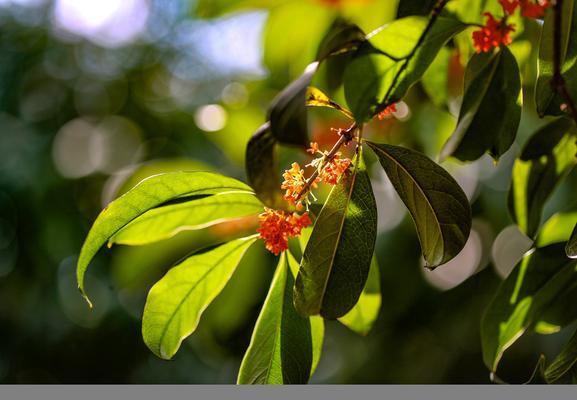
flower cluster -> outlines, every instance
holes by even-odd
[[[507,45],[513,42],[509,34],[515,30],[514,25],[506,23],[506,17],[498,21],[491,13],[486,12],[484,15],[487,19],[486,23],[480,30],[473,32],[472,37],[473,37],[474,47],[477,53],[490,51],[494,48],[503,45]]]
[[[542,18],[544,15],[546,10],[551,4],[549,0],[540,0],[536,2],[529,0],[498,0],[506,14],[511,15],[515,12],[517,8],[520,8],[522,17],[530,18]]]
[[[264,240],[266,248],[271,252],[276,255],[288,249],[288,238],[300,235],[302,230],[311,224],[310,216],[306,212],[301,215],[280,210],[276,210],[265,208],[265,212],[259,215],[260,227],[256,230],[260,234],[260,238]]]
[[[504,16],[500,19],[496,19],[491,13],[487,12],[483,14],[487,19],[485,25],[472,34],[474,46],[477,53],[493,51],[491,50],[502,45],[509,45],[512,41],[510,35],[515,29],[515,25],[506,23],[508,18],[519,8],[523,17],[532,18],[540,18],[544,16],[545,11],[550,5],[550,0],[536,0],[536,3],[532,0],[498,0],[504,11]]]

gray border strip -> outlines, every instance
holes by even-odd
[[[151,399],[156,400],[202,400],[207,399],[224,400],[228,399],[241,400],[245,399],[250,400],[286,400],[306,399],[323,400],[358,400],[371,399],[416,400],[420,399],[459,400],[513,400],[517,399],[524,400],[536,399],[543,400],[558,399],[577,400],[577,386],[536,386],[457,385],[453,386],[437,385],[421,385],[417,386],[405,385],[360,385],[348,386],[326,385],[294,386],[267,386],[181,385],[177,386],[163,385],[127,385],[123,386],[105,385],[71,385],[67,386],[57,385],[8,385],[0,387],[0,400],[31,400],[38,399],[47,400],[51,399],[60,400],[75,399],[100,400],[104,399],[141,400]]]

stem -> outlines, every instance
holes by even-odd
[[[554,23],[553,46],[553,77],[551,83],[554,88],[565,101],[570,113],[576,124],[577,124],[577,107],[567,88],[565,80],[561,72],[561,42],[562,20],[562,12],[563,0],[555,0],[554,5]]]
[[[392,82],[383,99],[383,102],[379,105],[377,107],[375,114],[376,115],[385,109],[390,103],[389,97],[396,86],[400,77],[407,67],[411,59],[419,48],[423,44],[428,33],[431,29],[439,16],[441,12],[448,2],[450,0],[439,0],[431,12],[428,23],[414,47],[407,57],[405,61],[401,66],[394,77]]]
[[[348,144],[354,137],[352,133],[357,129],[357,124],[353,123],[350,127],[340,133],[341,135],[338,140],[334,145],[326,156],[321,164],[311,175],[305,182],[304,186],[295,200],[296,201],[300,200],[310,189],[312,185],[320,173],[320,172],[326,165],[335,155],[343,144]]]

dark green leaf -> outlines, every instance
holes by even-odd
[[[268,122],[259,128],[248,142],[246,149],[245,165],[248,181],[254,190],[258,198],[267,206],[273,208],[281,208],[287,203],[282,200],[282,193],[280,189],[280,178],[277,172],[275,153],[276,140],[273,136],[269,129],[270,125]]]
[[[425,15],[429,14],[437,2],[437,0],[405,0],[399,2],[397,12],[397,19],[413,15]]]
[[[475,54],[471,59],[466,69],[464,95],[456,129],[443,148],[441,155],[442,160],[451,155],[463,161],[471,161],[480,157],[487,151],[497,160],[512,144],[516,136],[521,114],[521,106],[517,103],[521,87],[519,71],[515,58],[505,46],[499,52]]]
[[[565,119],[559,119],[548,124],[536,132],[529,140],[525,146],[521,155],[515,162],[513,169],[511,186],[508,199],[510,213],[520,230],[528,236],[534,238],[540,225],[543,209],[547,200],[557,185],[577,162],[577,146],[574,140],[574,127],[572,121]]]
[[[558,356],[554,360],[545,371],[545,378],[548,383],[577,383],[577,333],[576,331]]]
[[[553,64],[554,54],[553,50],[554,12],[548,12],[545,17],[539,51],[538,70],[538,76],[536,85],[535,96],[538,114],[541,116],[548,115],[562,115],[561,106],[565,102],[551,85],[553,73]],[[561,36],[561,55],[560,53],[562,75],[565,80],[566,86],[570,94],[573,98],[577,98],[577,63],[575,62],[577,58],[577,6],[574,0],[564,0],[562,13]]]
[[[555,244],[540,248],[525,256],[501,285],[484,314],[481,325],[481,334],[484,362],[491,371],[495,371],[504,352],[508,348],[533,324],[540,320],[541,316],[556,299],[571,286],[577,277],[576,262],[566,258],[563,249],[563,244]]]
[[[243,358],[240,369],[238,379],[238,384],[306,384],[312,374],[315,359],[318,361],[322,344],[324,325],[322,318],[318,317],[305,318],[297,314],[293,304],[292,290],[294,281],[292,269],[298,270],[298,264],[290,254],[285,252],[281,256],[270,289],[255,326],[249,347]]]
[[[109,239],[109,246],[113,244],[136,245],[143,245],[169,238],[182,231],[202,229],[222,222],[246,216],[258,214],[263,211],[263,205],[252,193],[242,192],[227,192],[180,203],[167,205],[150,210],[138,217],[121,229]]]
[[[174,267],[160,280],[152,287],[148,295],[143,314],[142,333],[144,341],[151,351],[159,357],[166,359],[172,358],[179,348],[182,341],[196,329],[202,313],[222,290],[232,275],[245,252],[256,239],[256,235],[246,238],[238,239],[219,246],[203,253],[193,255]]]
[[[319,46],[316,59],[322,61],[329,57],[337,54],[341,54],[352,51],[358,47],[362,42],[366,40],[364,32],[359,27],[354,24],[349,23],[339,18],[333,22]]]
[[[354,307],[365,285],[369,272],[376,236],[377,211],[374,196],[359,147],[359,153],[354,161],[354,170],[342,176],[339,182],[332,190],[322,210],[317,218],[313,231],[304,252],[298,276],[295,283],[294,300],[297,311],[302,315],[313,315],[318,314],[331,319],[341,317]]]
[[[576,225],[570,238],[566,246],[566,253],[568,257],[575,259],[577,258],[577,225]]]
[[[381,298],[380,277],[379,268],[375,257],[373,255],[367,281],[358,301],[352,309],[345,315],[338,319],[341,323],[357,333],[363,335],[367,335],[370,331],[376,320],[381,306]]]
[[[314,87],[310,87],[307,89],[306,100],[306,105],[316,107],[326,107],[335,109],[339,111],[343,114],[350,119],[355,119],[351,113],[351,112],[341,106],[337,103],[333,101],[325,94],[320,90]]]
[[[80,253],[77,268],[77,279],[79,288],[88,302],[88,299],[84,293],[84,275],[90,262],[99,249],[103,245],[115,234],[127,224],[145,212],[170,200],[195,195],[208,195],[230,191],[237,191],[252,192],[251,188],[237,180],[214,173],[204,172],[173,172],[151,176],[144,180],[120,197],[109,204],[100,214],[94,223],[86,238]]]
[[[466,196],[455,180],[442,168],[424,155],[413,150],[391,145],[367,142],[376,155],[400,197],[407,207],[416,226],[424,257],[428,267],[432,268],[447,262],[457,255],[463,248],[468,238],[471,227],[471,209]]]
[[[305,147],[309,146],[307,117],[305,101],[306,97],[307,89],[318,66],[318,61],[309,65],[304,73],[296,80],[289,85],[279,94],[272,101],[269,111],[270,129],[273,135],[280,143],[296,145]]]

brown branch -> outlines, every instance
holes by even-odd
[[[336,154],[340,148],[343,144],[347,144],[354,139],[354,132],[357,128],[357,124],[353,123],[350,127],[345,130],[340,131],[340,136],[337,142],[333,146],[329,152],[325,155],[322,163],[305,182],[301,190],[295,200],[295,202],[299,201],[310,189],[313,184],[320,173],[320,172],[326,165]]]
[[[561,71],[561,43],[562,21],[562,12],[563,0],[555,0],[554,5],[554,21],[553,44],[553,77],[551,83],[554,88],[564,100],[569,111],[569,112],[577,125],[577,107],[572,97],[567,88],[566,83]]]
[[[387,107],[391,103],[389,98],[396,86],[402,74],[406,69],[410,61],[417,51],[425,41],[427,35],[432,28],[444,7],[445,7],[449,0],[438,0],[430,14],[428,23],[412,50],[406,58],[405,62],[401,66],[395,75],[392,82],[383,98],[383,102],[378,105],[374,114],[377,115]]]

